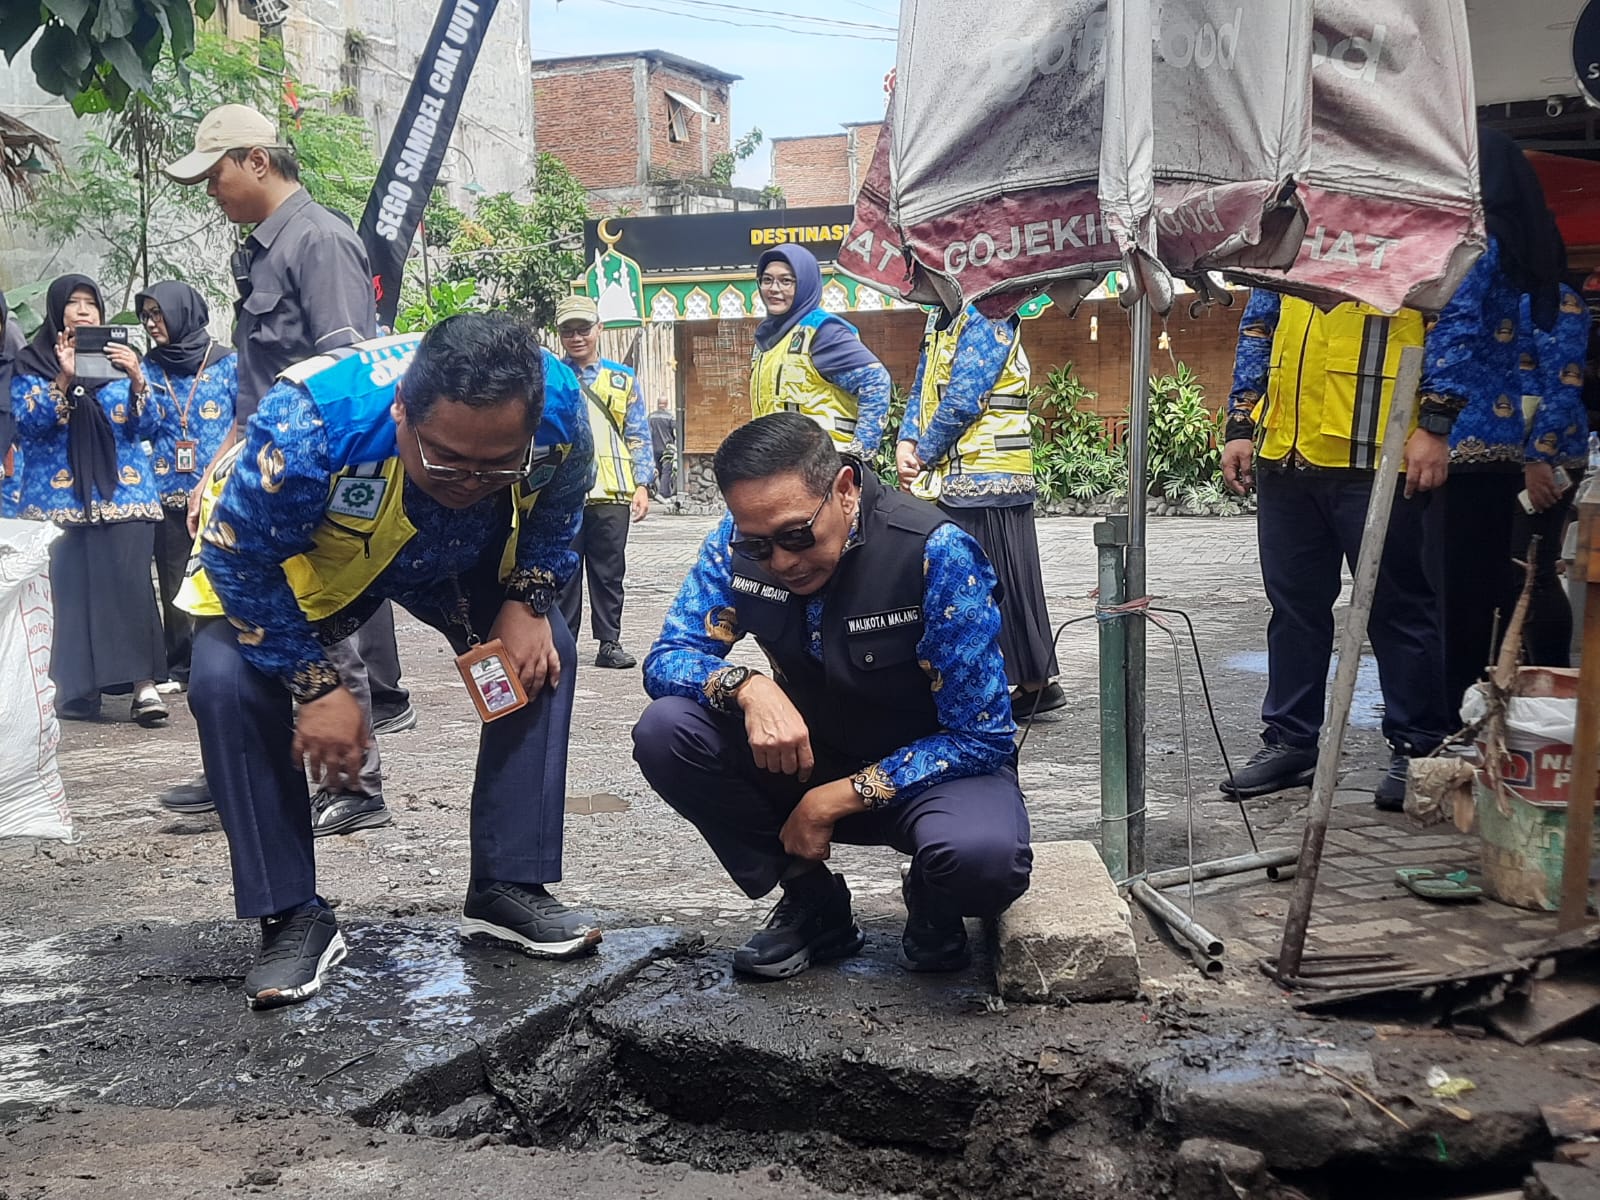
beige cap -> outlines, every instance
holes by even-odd
[[[572,295],[562,299],[557,306],[555,317],[555,323],[558,330],[564,323],[582,321],[591,325],[599,323],[599,312],[597,302],[587,295]]]
[[[258,147],[271,148],[280,146],[277,129],[269,119],[253,108],[245,105],[227,104],[213,109],[202,118],[197,129],[194,151],[163,168],[166,174],[182,185],[200,182],[228,151]]]

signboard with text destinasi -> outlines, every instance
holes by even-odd
[[[647,273],[752,270],[762,253],[779,245],[799,243],[825,264],[834,261],[854,214],[852,206],[819,206],[677,216],[631,217],[608,217],[585,223],[584,261],[592,263],[610,241]]]

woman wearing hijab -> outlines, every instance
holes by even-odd
[[[50,573],[55,605],[55,636],[50,674],[57,687],[57,711],[68,719],[91,719],[99,712],[102,691],[133,690],[132,716],[141,725],[159,725],[169,714],[154,685],[162,659],[160,622],[150,571],[155,529],[162,513],[149,460],[140,443],[159,432],[159,414],[136,353],[124,345],[111,344],[105,355],[125,379],[79,378],[74,331],[103,322],[105,307],[98,285],[85,275],[66,275],[49,285],[45,325],[14,360],[10,396],[24,457],[21,517],[53,521],[64,530],[53,546]]]
[[[780,411],[798,411],[828,430],[840,451],[866,458],[875,453],[882,438],[890,407],[891,383],[888,371],[861,341],[854,326],[820,308],[822,281],[818,260],[804,247],[788,245],[763,253],[757,267],[759,293],[767,314],[756,329],[750,388],[753,417]]]
[[[15,353],[25,344],[4,295],[0,291],[0,518],[16,518],[20,507],[20,456],[15,448],[16,426],[10,400],[12,365]]]
[[[1515,143],[1497,131],[1479,128],[1480,175],[1489,244],[1427,336],[1421,404],[1424,419],[1443,413],[1450,444],[1449,477],[1429,513],[1430,538],[1438,567],[1445,633],[1445,682],[1449,701],[1454,707],[1495,656],[1496,611],[1508,619],[1522,578],[1513,560],[1525,558],[1529,547],[1512,544],[1519,492],[1526,488],[1537,510],[1552,508],[1563,496],[1552,480],[1554,463],[1538,449],[1522,404],[1521,329],[1524,307],[1536,331],[1553,331],[1560,311],[1564,250],[1535,172]],[[1557,545],[1541,545],[1539,555],[1555,555]]]
[[[193,288],[181,282],[162,282],[136,295],[135,309],[152,345],[143,365],[160,413],[160,430],[152,440],[151,463],[164,518],[155,531],[155,558],[162,602],[167,678],[175,683],[187,684],[193,630],[192,619],[173,604],[186,570],[192,543],[186,524],[190,496],[207,464],[215,457],[232,427],[238,390],[237,357],[232,346],[214,340],[207,329],[210,317],[207,301]]]

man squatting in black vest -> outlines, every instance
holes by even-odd
[[[768,920],[734,955],[735,971],[786,978],[817,962],[856,954],[863,945],[844,878],[825,867],[832,842],[891,846],[913,859],[902,889],[908,912],[899,962],[910,971],[956,970],[970,961],[963,917],[995,917],[1027,890],[1032,860],[1027,816],[1015,769],[1014,724],[1000,647],[995,575],[978,544],[932,504],[884,488],[860,462],[837,453],[828,434],[804,415],[781,412],[754,420],[731,433],[714,456],[715,476],[730,512],[706,540],[644,665],[645,687],[653,700],[634,729],[635,757],[651,786],[698,829],[738,886],[754,899],[780,886],[784,894]],[[752,634],[771,666],[771,676],[724,661],[735,642]]]

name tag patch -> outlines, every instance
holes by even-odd
[[[731,586],[735,591],[765,600],[786,604],[792,595],[789,590],[749,577],[735,574],[731,579]]]
[[[846,631],[848,636],[879,632],[909,625],[922,624],[922,610],[919,605],[905,608],[846,618]]]
[[[327,505],[327,512],[358,518],[371,519],[376,518],[388,481],[382,478],[357,478],[342,479],[336,487],[332,498]]]

